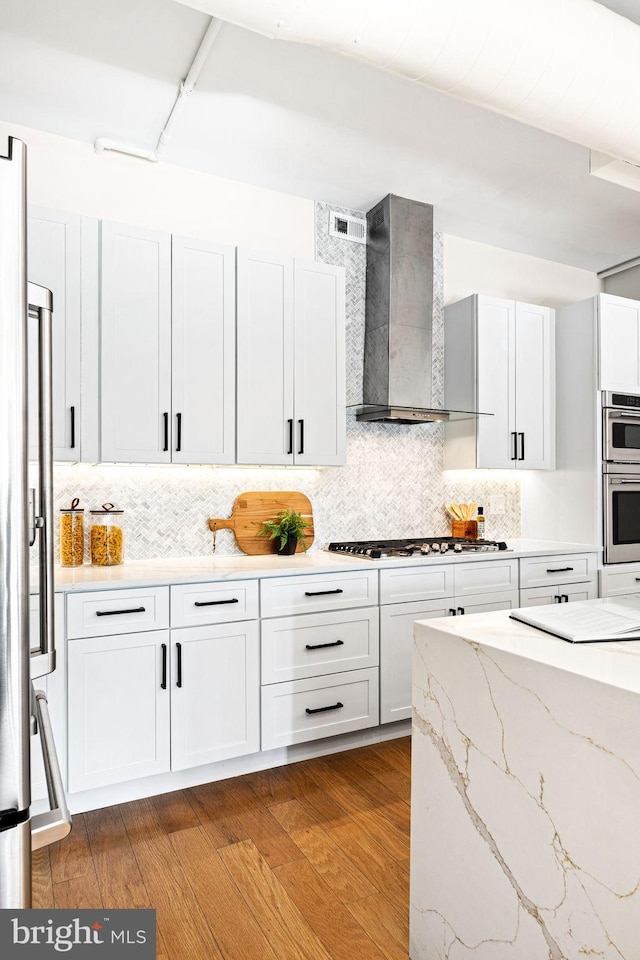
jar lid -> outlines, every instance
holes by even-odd
[[[93,515],[116,514],[122,514],[125,512],[121,509],[115,508],[114,503],[104,503],[100,509],[96,509],[89,511]]]
[[[84,508],[78,507],[79,502],[79,498],[74,498],[71,503],[70,508],[61,508],[60,511],[62,513],[84,513]]]

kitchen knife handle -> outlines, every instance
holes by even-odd
[[[167,686],[167,645],[164,643],[161,644],[162,658],[162,676],[160,685],[162,690],[166,690]]]
[[[179,642],[176,643],[177,657],[177,673],[176,686],[181,689],[182,685],[182,644]]]

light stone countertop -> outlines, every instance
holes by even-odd
[[[509,551],[455,555],[451,553],[426,557],[378,560],[371,560],[316,549],[292,557],[224,555],[126,561],[121,565],[110,567],[85,566],[72,568],[55,567],[56,592],[69,592],[102,589],[144,587],[176,583],[211,582],[232,579],[252,579],[268,577],[342,572],[348,570],[377,569],[392,569],[402,566],[424,566],[446,563],[460,563],[591,552],[598,553],[600,549],[594,545],[530,540],[513,540],[508,543]],[[32,568],[32,592],[37,592],[37,568]]]

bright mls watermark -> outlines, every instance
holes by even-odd
[[[130,958],[134,960],[156,960],[156,910],[141,909],[89,910],[51,910],[29,909],[13,910],[0,910],[0,956],[12,960],[27,960],[68,955],[79,960],[86,958]]]

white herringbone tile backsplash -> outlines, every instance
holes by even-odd
[[[229,516],[236,495],[248,490],[296,489],[308,494],[313,506],[316,534],[315,549],[327,541],[385,537],[434,536],[450,532],[443,503],[476,501],[484,505],[487,514],[486,537],[509,540],[520,535],[520,490],[518,477],[506,471],[443,472],[443,426],[438,424],[411,425],[357,424],[352,413],[347,414],[347,460],[345,468],[303,469],[57,465],[54,470],[56,507],[65,507],[77,496],[88,510],[111,500],[125,510],[125,559],[206,555],[211,551],[211,535],[205,522],[209,516]],[[347,405],[362,401],[366,247],[328,236],[328,209],[354,214],[359,212],[316,203],[316,260],[346,266],[347,325],[346,336]],[[436,235],[434,254],[434,305],[433,360],[434,404],[443,402],[443,275],[442,236]],[[232,531],[220,531],[217,540],[218,553],[238,553]],[[505,515],[492,516],[488,508],[491,495],[504,496]]]

